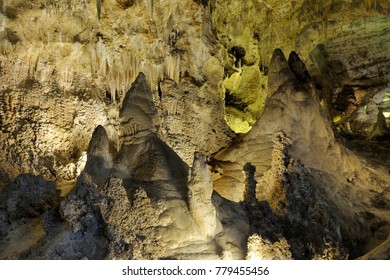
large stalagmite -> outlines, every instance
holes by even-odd
[[[217,153],[212,160],[216,190],[224,197],[237,201],[242,201],[245,195],[244,178],[241,174],[242,166],[249,162],[256,167],[255,179],[258,181],[256,195],[259,201],[267,201],[276,216],[281,215],[282,223],[287,223],[283,233],[289,241],[294,258],[343,258],[345,254],[344,246],[349,247],[351,256],[355,256],[365,250],[371,241],[376,239],[370,224],[380,221],[383,225],[383,230],[388,227],[389,222],[384,213],[388,210],[375,207],[375,192],[381,192],[385,190],[380,178],[387,175],[371,171],[363,166],[357,157],[336,142],[329,122],[321,111],[320,102],[314,87],[301,60],[292,52],[288,63],[281,50],[276,49],[270,63],[269,83],[272,88],[262,115],[249,133],[243,136],[230,146]],[[305,236],[311,240],[312,249],[306,249],[306,253],[293,251],[302,246],[294,242],[301,242],[295,238],[296,230],[303,233],[305,226],[299,225],[302,221],[310,221],[314,223],[307,228],[308,232]],[[314,230],[318,221],[319,215],[327,226]],[[314,241],[319,237],[317,230],[324,231],[323,241]],[[371,214],[367,218],[367,213],[359,211],[360,207],[366,208]],[[355,244],[359,240],[364,242],[357,248]],[[383,237],[375,243],[384,241]],[[303,205],[297,202],[302,201]]]
[[[0,259],[320,259],[389,259],[390,207],[389,145],[390,125],[390,37],[389,26],[390,2],[386,0],[279,1],[191,0],[45,1],[0,0]]]
[[[245,241],[246,221],[239,206],[231,204],[213,192],[212,182],[205,158],[196,153],[187,187],[188,167],[156,134],[157,123],[153,121],[157,112],[152,101],[152,93],[144,76],[141,72],[124,99],[120,113],[122,129],[121,146],[117,152],[112,148],[113,144],[102,126],[98,126],[92,135],[88,150],[86,167],[78,179],[74,189],[62,202],[58,213],[53,209],[44,221],[46,235],[33,247],[22,254],[21,258],[67,259],[78,258],[137,259],[181,258],[188,259],[217,259],[226,246],[231,258],[243,258],[244,252],[241,244]],[[229,227],[224,230],[223,223],[228,223]],[[214,204],[219,204],[220,209],[215,208]]]

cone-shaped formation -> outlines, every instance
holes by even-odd
[[[167,197],[185,197],[187,193],[186,183],[188,171],[188,167],[175,152],[156,136],[156,126],[157,112],[152,99],[152,93],[148,85],[144,74],[140,73],[128,92],[123,102],[120,112],[121,123],[123,130],[123,143],[114,161],[113,172],[114,175],[125,180],[125,186],[128,188],[132,181],[143,182],[143,186],[150,197],[156,197],[160,198]],[[158,187],[152,182],[159,182]]]
[[[276,69],[286,69],[287,66],[290,74],[288,80],[282,77],[273,83],[279,85],[278,90],[267,99],[266,105],[262,117],[255,124],[251,131],[245,136],[245,140],[255,141],[260,142],[256,140],[259,136],[268,137],[270,142],[275,132],[282,130],[294,141],[292,152],[297,158],[301,158],[307,165],[322,169],[322,161],[319,156],[320,154],[324,156],[329,153],[328,146],[333,144],[334,138],[332,130],[327,121],[321,115],[319,102],[314,87],[310,82],[302,82],[296,77],[284,58],[277,50],[274,56],[282,59],[274,59],[272,62],[280,65],[271,66]],[[290,56],[290,64],[294,69],[298,76],[305,73],[305,67],[297,55],[293,52]],[[270,77],[270,79],[276,79],[278,76]]]
[[[122,134],[124,142],[129,141],[135,136],[139,137],[150,132],[156,132],[156,126],[157,112],[153,102],[152,93],[144,74],[140,73],[127,93],[123,101],[119,116],[121,125],[123,130]]]
[[[300,58],[297,53],[293,51],[293,52],[290,53],[288,61],[288,64],[291,70],[294,74],[298,81],[303,82],[307,82],[310,80],[310,76],[307,69],[305,65]]]
[[[270,63],[269,70],[268,83],[268,87],[269,95],[272,95],[279,87],[285,83],[290,80],[294,80],[294,76],[284,55],[281,49],[275,49],[272,56]]]
[[[267,100],[262,117],[258,120],[250,131],[233,145],[217,153],[214,158],[218,161],[216,168],[221,169],[222,176],[215,183],[216,189],[220,194],[236,201],[243,200],[244,180],[241,172],[244,165],[250,161],[256,168],[256,180],[270,167],[273,145],[272,138],[275,132],[282,130],[294,141],[292,152],[311,166],[321,169],[322,160],[317,156],[321,153],[324,157],[328,151],[328,147],[334,140],[331,128],[321,116],[319,105],[314,89],[309,82],[302,83],[297,79],[280,49],[276,49],[271,61],[269,81],[272,85],[270,90],[274,91]],[[290,56],[290,63],[297,75],[306,69],[297,55],[293,52]],[[231,191],[226,190],[231,187]]]
[[[188,167],[174,151],[160,139],[155,133],[154,121],[157,117],[157,112],[152,99],[152,94],[147,82],[144,74],[140,73],[128,92],[123,102],[120,112],[121,123],[124,131],[124,140],[118,152],[114,151],[110,146],[110,142],[107,134],[105,130],[102,126],[98,126],[93,133],[88,150],[88,158],[85,169],[85,172],[89,174],[97,185],[103,185],[106,180],[111,176],[119,177],[124,180],[124,186],[129,189],[133,189],[132,182],[136,181],[138,187],[142,186],[151,197],[159,198],[176,197],[185,198],[188,192],[186,185],[188,173]]]
[[[148,194],[152,197],[160,198],[169,197],[178,197],[185,198],[187,191],[186,184],[188,171],[188,167],[175,152],[154,134],[150,134],[139,139],[137,143],[131,144],[124,144],[117,155],[114,160],[113,175],[125,180],[125,187],[131,187],[133,181],[136,181],[143,186]]]
[[[156,115],[156,110],[152,101],[152,95],[146,83],[145,76],[141,73],[126,95],[120,113],[121,120],[125,131],[124,140],[119,150],[111,161],[109,140],[103,127],[97,127],[92,137],[88,152],[88,161],[87,166],[73,193],[63,207],[64,218],[78,228],[86,224],[83,213],[79,216],[77,208],[81,204],[83,209],[96,211],[90,214],[99,221],[94,223],[94,227],[105,227],[108,243],[108,258],[155,258],[159,257],[182,258],[219,258],[220,249],[229,251],[232,258],[243,258],[248,225],[241,207],[223,199],[214,192],[211,177],[206,162],[205,156],[195,155],[191,175],[188,179],[188,167],[174,151],[157,136],[153,122]],[[135,127],[142,128],[126,135],[126,128]],[[98,174],[98,165],[103,167],[102,171],[109,170],[108,174]],[[229,225],[223,234],[217,234],[224,230],[220,220]],[[94,231],[96,242],[101,243],[98,238],[105,237]],[[82,178],[89,178],[87,172],[91,175],[93,182],[84,182]],[[84,201],[80,201],[80,195],[92,197]],[[87,187],[91,193],[83,192],[83,187]],[[218,204],[220,209],[216,209],[215,204]],[[141,240],[140,235],[147,237]]]
[[[357,157],[337,143],[329,122],[323,117],[315,89],[303,63],[295,53],[291,53],[288,64],[281,50],[276,50],[271,61],[269,78],[270,92],[262,115],[249,132],[230,146],[217,153],[212,160],[214,175],[214,187],[222,196],[235,201],[244,201],[246,177],[242,175],[243,166],[249,162],[257,169],[253,181],[258,182],[256,188],[256,197],[271,207],[273,213],[268,217],[276,216],[280,221],[283,236],[289,241],[293,258],[346,258],[346,247],[351,254],[361,254],[362,247],[356,246],[356,242],[372,235],[368,225],[374,223],[359,210],[369,205],[375,206],[374,194],[367,188],[372,182],[369,178],[379,176],[364,169]],[[262,240],[268,235],[260,232]],[[311,249],[306,247],[305,242],[312,245]],[[303,239],[298,233],[306,232]],[[285,133],[276,134],[279,130]],[[258,230],[259,226],[251,227]],[[264,224],[262,219],[258,224]],[[350,187],[346,186],[346,181]]]
[[[108,136],[106,131],[100,124],[94,131],[91,138],[88,149],[87,154],[87,160],[85,168],[85,172],[91,175],[94,181],[98,184],[103,184],[108,177],[110,170],[112,166],[112,155],[110,151],[110,144]]]

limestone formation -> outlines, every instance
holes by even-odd
[[[188,203],[190,212],[195,221],[206,238],[211,238],[215,236],[220,228],[219,221],[217,221],[215,206],[212,203],[212,199],[213,187],[210,173],[206,164],[206,157],[195,152],[194,161],[191,170],[188,185],[189,190],[188,197]]]
[[[179,108],[186,111],[183,129],[177,131],[182,122],[170,114],[157,133],[182,157],[187,164],[191,164],[194,150],[205,152],[218,150],[229,142],[233,135],[224,120],[223,102],[218,94],[223,76],[223,64],[216,35],[211,26],[210,15],[201,4],[192,0],[167,2],[157,1],[111,1],[102,5],[100,22],[96,15],[96,3],[77,2],[70,5],[65,1],[38,4],[31,7],[20,5],[18,1],[7,1],[0,17],[1,34],[18,34],[17,39],[1,39],[1,74],[0,101],[3,107],[0,111],[1,121],[0,186],[3,187],[22,173],[41,175],[46,179],[67,182],[76,178],[79,158],[87,149],[91,134],[98,125],[102,125],[117,149],[119,140],[119,107],[129,88],[140,72],[144,72],[148,78],[147,82],[153,93],[152,99],[158,106],[158,84],[173,82],[180,93],[188,92],[184,107]],[[192,119],[198,119],[202,132],[194,138]],[[206,114],[199,114],[200,109],[208,111],[213,115],[212,119]],[[159,110],[166,110],[164,95],[161,104]],[[209,141],[210,135],[215,135],[217,140]],[[189,141],[192,147],[180,144]],[[32,25],[35,29],[28,31]]]
[[[259,235],[253,235],[248,238],[248,250],[246,259],[249,260],[287,260],[291,259],[291,254],[289,250],[289,246],[286,240],[278,241],[272,244],[268,241],[264,241]]]
[[[156,109],[153,102],[151,90],[147,83],[145,75],[140,73],[125,96],[120,111],[119,116],[123,132],[123,142],[128,142],[127,137],[133,138],[139,134],[143,135],[143,131],[147,134],[149,132],[156,132],[157,123],[156,118]]]
[[[14,182],[7,185],[1,194],[0,199],[0,208],[3,212],[2,217],[3,222],[6,216],[10,220],[15,220],[23,218],[29,218],[38,217],[46,211],[57,207],[60,199],[59,192],[55,187],[54,182],[47,182],[40,176],[36,176],[25,174],[18,176]]]
[[[212,182],[204,156],[196,156],[187,187],[188,166],[155,134],[155,127],[147,112],[157,113],[151,99],[151,92],[147,85],[145,76],[141,73],[127,94],[123,102],[121,113],[123,127],[141,124],[146,128],[124,136],[125,140],[118,151],[110,149],[110,141],[103,127],[98,126],[92,135],[87,154],[88,158],[85,169],[79,177],[73,190],[61,203],[60,216],[50,212],[44,217],[46,235],[31,249],[22,254],[21,258],[59,258],[64,259],[73,258],[142,259],[175,258],[205,258],[218,259],[220,253],[217,248],[224,247],[233,242],[240,243],[244,237],[235,233],[243,229],[236,216],[228,211],[240,211],[214,197]],[[241,246],[231,249],[232,258],[241,258],[243,254]],[[223,229],[220,219],[230,224],[226,233],[217,236]],[[216,203],[224,205],[218,212],[215,207]],[[93,250],[86,252],[87,246],[91,246]],[[140,118],[130,118],[138,114]],[[64,247],[66,241],[69,245]]]
[[[157,224],[159,213],[158,211],[142,188],[136,190],[132,197],[128,198],[126,190],[123,186],[122,179],[110,178],[106,183],[101,190],[103,197],[98,204],[102,217],[102,221],[105,225],[105,229],[107,237],[110,241],[106,258],[109,259],[157,259],[164,255],[164,247],[159,244],[159,240],[154,229]]]
[[[389,259],[390,205],[389,173],[390,93],[390,37],[389,26],[390,2],[386,0],[279,1],[189,0],[30,1],[9,0],[0,2],[0,259],[212,259]]]
[[[269,95],[271,95],[280,88],[279,87],[291,80],[294,80],[294,75],[291,68],[286,59],[282,50],[280,49],[276,49],[273,54],[271,60],[268,73],[269,77],[268,82],[268,91]]]
[[[283,184],[285,180],[284,176],[286,172],[288,165],[290,162],[290,150],[293,143],[291,139],[281,131],[275,133],[273,138],[274,148],[273,146],[271,165],[270,169],[265,172],[261,178],[259,185],[257,189],[256,197],[260,200],[268,200],[271,204],[274,209],[278,208],[278,204],[285,204],[286,203],[284,195],[284,188]]]
[[[115,155],[113,167],[111,173],[115,176],[127,180],[129,183],[124,186],[131,188],[131,182],[136,181],[144,185],[147,193],[151,196],[162,198],[163,197],[182,197],[186,195],[187,189],[185,183],[187,179],[188,167],[176,153],[166,144],[160,139],[156,133],[157,124],[155,120],[157,112],[152,99],[152,93],[147,84],[144,74],[140,74],[125,96],[120,113],[122,131],[122,144],[117,154]],[[155,185],[151,182],[162,182]]]
[[[267,88],[268,74],[272,72],[271,65],[273,50],[279,47],[286,54],[295,51],[307,65],[308,71],[311,75],[317,77],[318,87],[325,95],[325,101],[330,107],[334,106],[331,96],[337,96],[341,87],[348,86],[353,86],[355,90],[367,95],[372,90],[377,93],[386,87],[388,83],[390,70],[388,66],[390,37],[385,26],[389,26],[389,2],[385,0],[371,1],[358,0],[354,1],[324,1],[320,0],[306,1],[301,0],[285,2],[276,0],[262,1],[248,0],[243,2],[214,0],[210,4],[213,24],[218,32],[224,53],[228,56],[231,49],[238,45],[246,50],[245,59],[246,63],[242,65],[242,72],[253,65],[259,66],[262,75],[252,71],[247,80],[256,79],[262,84],[265,90],[260,90],[242,83],[241,88],[246,88],[249,96],[256,94],[266,97],[268,93]],[[251,117],[263,111],[264,103],[259,105],[248,114],[245,101],[226,112],[230,119],[229,125],[236,131],[240,132],[244,123],[251,126]],[[315,58],[310,54],[317,45],[322,45],[326,53],[326,63]],[[225,59],[226,63],[225,69],[234,69],[235,59]],[[230,70],[226,73],[225,81],[233,80],[237,73]],[[228,92],[235,98],[239,97],[240,89]],[[336,83],[336,86],[328,86],[328,83]]]
[[[372,196],[367,188],[366,181],[369,177],[374,178],[371,182],[382,189],[378,173],[373,173],[363,168],[357,157],[337,144],[329,124],[320,111],[320,104],[310,80],[301,81],[289,71],[288,78],[270,73],[269,81],[276,85],[275,91],[268,99],[262,116],[249,133],[239,139],[231,146],[221,151],[214,156],[213,164],[215,189],[223,196],[238,201],[244,200],[245,188],[245,177],[241,174],[242,166],[249,162],[257,168],[254,178],[257,182],[256,193],[258,200],[267,202],[259,208],[263,210],[256,215],[261,222],[251,221],[260,224],[274,220],[272,234],[262,232],[262,238],[271,238],[272,243],[280,236],[285,236],[289,242],[294,258],[342,258],[346,257],[345,248],[349,248],[351,255],[360,254],[351,249],[351,245],[357,242],[355,234],[358,231],[364,240],[368,237],[375,238],[363,224],[369,223],[366,216],[350,207],[345,197],[342,202],[331,193],[349,193],[354,196],[360,193],[368,197]],[[304,253],[297,248],[305,248],[294,238],[296,225],[300,232],[305,231],[299,221],[312,221],[313,225],[306,229],[313,231],[319,218],[329,221],[321,226],[322,234],[306,234],[307,242],[314,245]],[[278,49],[272,62],[281,64],[281,66],[270,66],[271,69],[285,69],[289,66]],[[359,172],[359,178],[349,179],[356,190],[350,189],[337,181]],[[271,136],[282,129],[285,134],[276,135],[274,144],[270,144]],[[346,220],[348,216],[359,217],[356,222],[351,223]],[[272,212],[263,218],[267,204],[271,207]],[[371,202],[360,200],[362,204],[368,203],[375,207]],[[286,226],[292,231],[286,232],[282,229]],[[329,213],[325,205],[334,210]],[[344,236],[345,242],[341,241],[340,234]],[[293,222],[292,217],[301,217]],[[355,247],[358,251],[363,249]],[[359,204],[357,200],[353,204]]]
[[[84,170],[94,179],[96,183],[100,185],[104,183],[108,177],[111,168],[113,164],[112,147],[109,140],[107,133],[103,127],[99,125],[94,131],[91,138],[87,152],[87,161]]]

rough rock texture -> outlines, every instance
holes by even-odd
[[[56,188],[54,182],[47,182],[40,176],[35,176],[27,174],[24,174],[17,177],[15,181],[6,186],[0,196],[0,209],[6,212],[9,219],[12,220],[16,220],[22,218],[29,218],[38,217],[46,211],[53,208],[57,207],[60,199],[59,192]],[[5,218],[5,215],[1,216]]]
[[[382,178],[388,178],[386,171],[374,170],[365,168],[357,157],[336,142],[329,123],[323,115],[314,87],[310,79],[301,79],[303,71],[296,70],[305,68],[297,67],[293,70],[295,64],[302,65],[299,60],[291,59],[289,64],[280,50],[276,50],[271,61],[270,69],[279,69],[275,72],[270,71],[269,80],[275,90],[268,98],[263,114],[249,133],[239,139],[229,147],[217,153],[212,161],[214,173],[214,184],[217,191],[223,196],[236,201],[243,201],[246,193],[245,177],[241,175],[243,166],[248,162],[257,168],[253,180],[259,182],[256,186],[256,195],[259,201],[266,201],[270,208],[277,221],[273,234],[279,233],[288,240],[294,258],[346,258],[345,248],[349,248],[349,255],[353,257],[373,247],[373,243],[379,244],[379,233],[388,229],[385,206],[379,210],[378,206],[373,200],[377,193],[387,192],[388,186]],[[274,143],[270,143],[272,135],[282,129],[290,140],[281,134],[275,134]],[[312,244],[312,248],[307,248],[300,242],[306,238],[307,244]],[[300,236],[298,241],[295,236],[298,232],[308,232],[304,236]],[[361,207],[371,214],[362,212]],[[389,202],[385,198],[384,205]],[[388,237],[382,236],[382,241]]]
[[[57,1],[48,3],[38,0],[29,6],[15,0],[2,2],[0,12],[0,73],[0,100],[1,104],[0,117],[1,154],[0,159],[0,185],[4,186],[21,173],[39,174],[50,180],[65,181],[74,180],[78,174],[77,169],[82,153],[87,150],[90,134],[99,125],[104,126],[114,146],[118,149],[119,106],[130,86],[141,71],[147,74],[149,85],[153,92],[152,100],[156,103],[162,102],[161,110],[166,110],[165,95],[159,96],[159,83],[173,83],[179,93],[188,92],[184,107],[178,106],[179,110],[185,110],[186,122],[181,131],[177,131],[178,122],[170,111],[159,134],[190,165],[194,151],[216,151],[228,143],[233,135],[223,119],[223,104],[218,94],[223,76],[223,66],[219,52],[220,47],[211,26],[210,11],[192,0],[178,1],[152,1],[148,0],[130,1],[103,1],[98,20],[95,2],[77,1]],[[189,122],[193,119],[198,119],[203,131],[196,137],[192,132],[194,128]],[[212,116],[200,114],[198,110],[209,110]],[[217,141],[208,141],[209,135],[217,135]],[[179,143],[190,142],[191,148]]]
[[[210,154],[210,151],[217,151],[229,143],[234,134],[228,127],[224,119],[224,112],[223,110],[224,104],[215,88],[207,84],[203,85],[196,96],[194,92],[198,91],[195,85],[187,81],[182,81],[181,87],[177,86],[172,80],[164,80],[160,85],[161,101],[158,105],[158,109],[160,117],[160,125],[159,134],[162,140],[168,144],[188,165],[192,165],[193,155],[196,151],[206,154]],[[220,81],[223,77],[218,77],[211,76],[210,80],[214,82]],[[218,67],[216,62],[212,62],[210,67]]]
[[[386,0],[299,0],[295,1],[165,0],[45,1],[0,0],[0,194],[10,198],[11,216],[3,203],[0,209],[0,258],[45,259],[297,259],[387,258],[388,238],[390,230],[389,145],[390,104],[389,27],[390,2]],[[38,204],[21,198],[17,208],[4,189],[21,174],[25,174],[40,186],[51,180],[62,192],[58,208],[58,192],[39,193]],[[34,179],[33,175],[42,176],[46,181]],[[35,216],[17,218],[19,214]]]
[[[290,150],[293,142],[289,137],[285,135],[283,131],[279,131],[274,134],[273,141],[274,145],[272,153],[271,167],[263,175],[259,183],[260,188],[257,188],[257,193],[256,195],[259,200],[268,200],[272,203],[271,206],[273,209],[277,208],[279,203],[285,204],[286,197],[285,197],[283,184],[285,180],[284,176],[287,170],[288,165],[290,162]]]
[[[256,188],[257,182],[254,177],[256,170],[255,166],[254,166],[249,163],[244,166],[245,186],[244,200],[243,204],[246,209],[250,225],[250,235],[247,240],[247,248],[246,259],[250,260],[255,259],[292,259],[290,247],[286,239],[283,235],[283,230],[279,219],[273,213],[267,202],[263,201],[259,202],[256,197]]]
[[[106,229],[106,234],[110,242],[106,259],[158,259],[164,256],[165,250],[161,244],[154,228],[157,224],[157,221],[160,213],[147,196],[146,192],[141,188],[136,190],[131,198],[128,198],[126,190],[122,184],[122,180],[115,178],[110,178],[101,190],[104,197],[99,203],[99,206]]]
[[[295,51],[309,66],[309,71],[318,83],[318,87],[324,90],[325,100],[333,109],[337,97],[344,87],[353,87],[354,91],[366,94],[372,92],[377,93],[387,85],[390,73],[389,64],[389,20],[390,2],[386,0],[371,1],[359,0],[352,1],[336,0],[258,1],[253,0],[241,1],[209,0],[212,13],[212,21],[223,47],[225,70],[224,88],[222,93],[226,102],[226,115],[229,124],[236,132],[245,133],[252,127],[259,114],[263,111],[267,90],[268,73],[272,71],[270,62],[274,48],[280,47],[286,54]],[[327,62],[319,61],[312,51],[318,44],[324,47]],[[243,57],[238,56],[234,49],[242,49]],[[327,78],[319,77],[327,74]]]
[[[211,179],[205,157],[196,154],[187,187],[188,167],[156,134],[157,124],[150,120],[157,112],[151,100],[152,93],[142,72],[127,93],[120,111],[122,129],[120,133],[122,145],[118,151],[110,151],[110,142],[103,127],[97,127],[92,135],[88,150],[86,168],[79,177],[74,190],[62,201],[59,215],[54,212],[48,213],[44,217],[46,235],[34,246],[22,254],[20,258],[67,259],[73,258],[100,259],[173,259],[219,259],[223,251],[229,251],[230,258],[239,259],[245,256],[244,250],[248,228],[244,212],[239,205],[234,205],[214,193]]]
[[[270,169],[265,172],[257,187],[254,178],[255,167],[245,166],[247,177],[245,185],[246,189],[257,189],[257,193],[246,191],[244,202],[246,206],[250,220],[252,236],[248,240],[248,249],[247,258],[251,259],[257,257],[267,259],[286,259],[290,258],[299,259],[343,259],[347,257],[346,251],[343,247],[340,231],[341,224],[325,202],[326,198],[318,192],[318,186],[312,180],[307,169],[300,163],[290,158],[290,152],[292,141],[282,132],[276,132],[274,138],[275,146]]]
[[[100,198],[98,190],[96,185],[87,174],[82,174],[78,179],[77,183],[74,190],[66,199],[61,202],[60,211],[60,216],[55,213],[50,214],[44,218],[46,234],[39,242],[21,255],[21,259],[101,259],[105,256],[108,245],[108,241],[104,234],[104,230],[100,213],[97,204]]]
[[[289,246],[286,240],[284,239],[280,241],[275,242],[271,244],[268,240],[263,240],[261,236],[253,235],[248,238],[248,250],[246,258],[248,260],[287,260],[292,259],[291,254],[289,250]]]
[[[188,202],[190,213],[200,228],[201,232],[207,237],[212,237],[221,230],[221,226],[219,223],[217,229],[217,220],[215,207],[212,203],[212,197],[213,189],[212,180],[206,162],[206,157],[197,153],[194,156],[194,163],[193,163],[188,184],[189,191],[188,196]]]

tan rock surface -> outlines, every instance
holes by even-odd
[[[332,259],[359,258],[387,258],[390,205],[388,143],[390,116],[389,90],[390,72],[389,0],[298,0],[294,1],[168,0],[45,1],[0,0],[0,195],[5,203],[0,203],[0,258],[43,259]],[[49,204],[45,195],[37,195],[35,180],[27,180],[21,192],[8,193],[7,188],[18,185],[19,176],[42,179],[38,185],[50,185],[57,203]],[[24,238],[16,246],[12,234]],[[32,214],[21,219],[15,213]],[[60,198],[54,186],[62,191]]]

